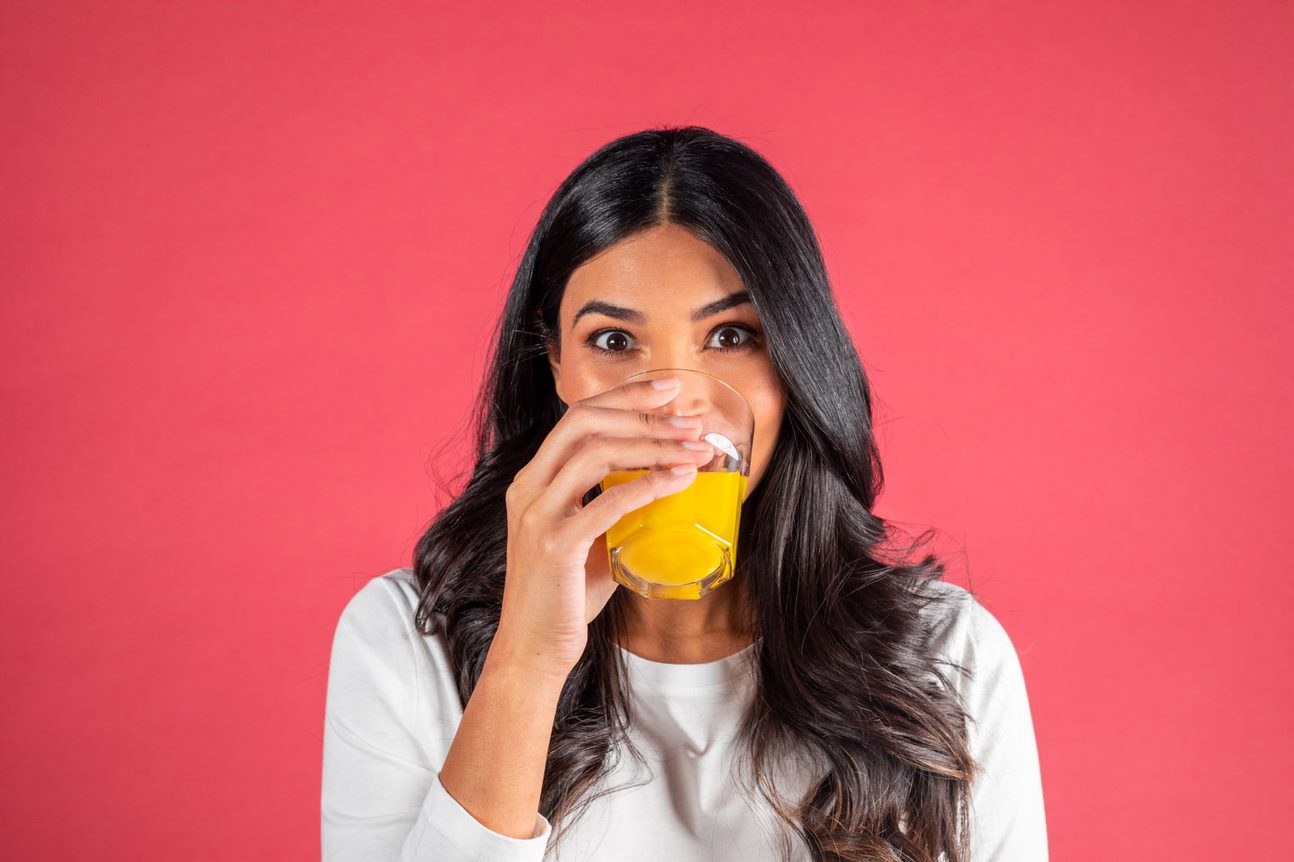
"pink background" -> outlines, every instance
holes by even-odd
[[[698,123],[749,142],[785,174],[819,230],[840,305],[878,391],[888,488],[879,511],[914,530],[937,526],[953,580],[972,585],[1013,636],[1031,689],[1054,860],[1275,858],[1288,850],[1292,710],[1290,370],[1294,368],[1294,7],[1288,2],[928,2],[639,4],[561,3],[468,10],[468,4],[8,2],[0,12],[0,261],[4,594],[0,633],[4,698],[0,854],[9,859],[317,859],[322,712],[332,631],[344,602],[370,577],[404,564],[466,450],[458,441],[497,313],[536,215],[563,175],[606,140],[652,125]]]

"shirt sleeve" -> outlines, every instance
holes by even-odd
[[[323,862],[494,862],[542,862],[551,828],[548,820],[537,813],[533,837],[521,839],[497,833],[476,820],[441,784],[438,774],[454,730],[433,715],[461,715],[461,709],[426,710],[422,726],[416,723],[419,679],[442,670],[426,667],[428,653],[419,654],[414,638],[419,638],[394,587],[378,577],[361,589],[344,608],[334,632],[327,687],[322,760],[321,833]]]
[[[968,728],[971,751],[983,769],[972,783],[970,862],[1048,862],[1048,848],[1039,756],[1022,667],[1015,648],[1003,626],[981,603],[971,598],[964,664],[973,671],[973,678],[967,682],[963,693],[971,720]]]

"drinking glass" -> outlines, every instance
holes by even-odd
[[[675,375],[681,383],[677,394],[669,402],[648,412],[699,417],[702,426],[700,438],[712,444],[716,453],[710,462],[700,466],[694,480],[686,487],[626,514],[606,532],[611,575],[618,583],[648,598],[698,599],[733,577],[740,520],[748,482],[755,421],[751,406],[737,390],[714,375],[690,369],[658,368],[633,374],[616,384]],[[590,492],[590,496],[645,474],[647,468],[613,470]]]

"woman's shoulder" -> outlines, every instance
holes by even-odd
[[[360,604],[365,601],[359,597],[396,591],[417,597],[417,581],[416,576],[412,568],[405,567],[392,569],[384,573],[371,577],[356,593],[353,599],[360,599]]]
[[[346,603],[335,625],[330,664],[330,697],[340,711],[352,708],[366,714],[375,699],[389,704],[391,714],[411,725],[429,716],[451,720],[461,714],[461,701],[454,686],[447,648],[441,633],[424,635],[415,628],[415,616],[421,596],[414,570],[400,567],[370,578]]]
[[[944,660],[954,662],[970,670],[977,668],[995,668],[1005,664],[1018,664],[1018,656],[1012,640],[1005,627],[996,615],[989,610],[977,594],[958,584],[943,580],[929,581],[929,589],[934,599],[921,610],[929,621],[932,638],[932,646]],[[982,681],[989,673],[980,673],[979,677]]]
[[[395,626],[397,631],[412,632],[412,622],[419,603],[419,589],[416,576],[411,568],[396,568],[370,578],[346,603],[341,612],[338,622],[338,630],[362,632],[376,627],[381,633],[389,633],[393,623],[408,621],[410,627]]]
[[[360,639],[374,643],[391,642],[407,637],[411,630],[412,616],[417,604],[417,589],[416,580],[411,569],[394,569],[371,578],[347,600],[336,623],[334,639]],[[404,625],[407,618],[409,625]]]

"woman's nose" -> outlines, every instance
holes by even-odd
[[[698,416],[707,413],[710,408],[710,400],[704,394],[680,392],[680,394],[662,407],[662,412],[672,416]]]
[[[676,370],[685,372],[679,375],[682,384],[678,394],[661,408],[661,412],[674,416],[699,416],[711,411],[712,397],[710,390],[714,383],[708,372],[687,364],[678,365],[656,365],[655,368]],[[667,370],[651,376],[669,376]]]

